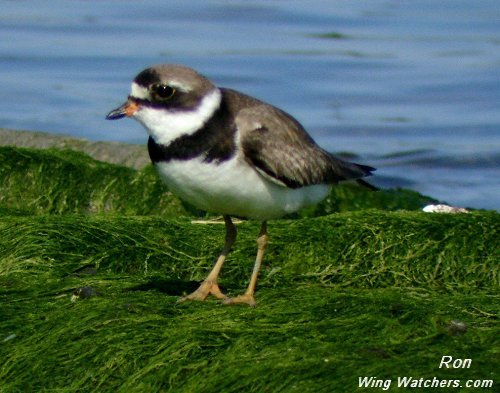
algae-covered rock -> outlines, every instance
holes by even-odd
[[[58,390],[99,392],[128,391],[223,392],[260,391],[315,392],[321,391],[356,392],[359,377],[377,375],[380,379],[413,376],[420,378],[494,380],[499,307],[498,258],[499,214],[482,212],[460,215],[432,215],[424,213],[366,211],[361,213],[342,213],[311,219],[270,221],[270,241],[256,295],[257,308],[225,306],[210,298],[204,303],[178,303],[179,296],[194,289],[198,280],[205,276],[220,248],[224,230],[222,225],[196,224],[190,220],[117,215],[80,215],[0,216],[0,390],[4,392]],[[220,283],[229,294],[242,292],[253,263],[258,223],[246,222],[238,224],[239,238],[223,270]],[[444,353],[473,358],[473,368],[457,370],[444,370],[437,368]]]
[[[0,147],[0,207],[5,213],[9,208],[13,213],[40,214],[94,213],[121,213],[133,215],[155,215],[173,217],[185,215],[202,216],[206,214],[180,201],[172,195],[161,181],[152,166],[148,165],[139,170],[95,160],[83,153],[72,150],[64,150],[50,149],[44,150],[10,147]],[[374,192],[358,185],[346,183],[332,188],[331,194],[321,203],[291,216],[292,217],[310,217],[330,214],[336,212],[375,208],[380,210],[419,209],[434,200],[409,190],[383,190]]]
[[[473,212],[466,214],[430,214],[419,211],[431,199],[408,190],[369,191],[351,184],[336,187],[325,201],[288,219],[269,221],[270,239],[256,294],[257,308],[225,306],[211,298],[203,303],[178,303],[179,296],[192,291],[209,270],[223,243],[224,227],[217,220],[193,220],[203,213],[183,204],[165,188],[150,165],[139,170],[98,161],[72,150],[0,149],[0,380],[0,392],[241,392],[350,392],[359,390],[359,378],[374,376],[397,383],[398,377],[432,380],[476,380],[497,382],[499,291],[499,245],[500,215],[495,212]],[[244,221],[237,224],[238,238],[222,271],[220,285],[230,296],[244,290],[255,256],[259,223]],[[453,370],[438,369],[443,354],[472,358],[472,368]]]
[[[30,214],[106,213],[120,213],[140,215],[153,213],[168,216],[177,216],[187,214],[181,202],[164,187],[151,166],[139,170],[95,160],[83,153],[72,150],[43,150],[9,147],[0,147],[0,207],[4,209],[12,209]]]

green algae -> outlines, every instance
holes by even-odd
[[[196,221],[202,213],[182,204],[164,188],[151,167],[137,170],[99,162],[72,151],[0,148],[0,166],[0,386],[0,392],[344,392],[360,391],[359,377],[391,378],[393,391],[398,377],[488,380],[498,383],[499,357],[499,213],[492,212],[446,215],[417,212],[430,199],[408,190],[369,192],[351,184],[336,188],[323,204],[288,219],[269,222],[270,240],[257,288],[257,308],[226,306],[211,298],[203,303],[177,303],[180,296],[193,290],[208,272],[222,245],[224,228],[219,221]],[[255,256],[258,222],[237,223],[239,237],[223,269],[220,282],[224,291],[233,296],[246,287]],[[471,368],[456,370],[438,368],[443,355],[473,359]]]

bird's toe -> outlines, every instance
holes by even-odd
[[[233,304],[246,304],[252,307],[256,307],[256,302],[253,295],[251,294],[242,294],[244,295],[239,295],[235,297],[229,298],[224,299],[224,304],[230,305]]]
[[[190,294],[179,299],[179,303],[187,300],[200,301],[204,301],[210,294],[214,296],[219,299],[227,299],[227,295],[223,294],[218,285],[217,282],[209,281],[203,281],[199,288]]]

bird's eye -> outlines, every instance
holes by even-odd
[[[160,84],[153,84],[150,89],[152,96],[153,99],[157,101],[167,101],[173,97],[176,91],[174,88],[168,85]]]

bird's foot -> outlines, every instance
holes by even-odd
[[[256,307],[256,302],[254,298],[253,294],[249,294],[245,293],[245,294],[240,295],[231,298],[227,297],[224,300],[224,304],[229,304],[227,305],[236,304],[246,304],[252,307]]]
[[[206,299],[209,294],[211,294],[217,298],[226,300],[228,297],[222,293],[217,283],[212,281],[203,281],[197,290],[196,290],[190,294],[179,299],[179,303],[187,300],[202,301]]]

